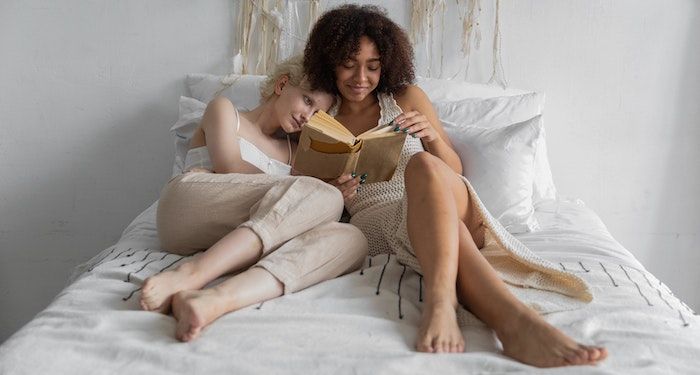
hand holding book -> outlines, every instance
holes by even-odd
[[[302,129],[297,150],[292,163],[293,170],[297,173],[311,176],[326,180],[334,179],[344,174],[352,173],[367,174],[366,183],[387,181],[393,177],[405,140],[406,132],[395,132],[393,127],[387,126],[378,126],[367,131],[356,137],[335,119],[324,112],[318,111]]]

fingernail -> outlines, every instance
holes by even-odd
[[[394,132],[398,132],[400,130],[400,126],[399,128],[398,126],[394,128]]]
[[[418,136],[414,133],[410,135],[414,138],[415,138]]]
[[[362,179],[361,179],[359,183],[359,184],[363,185],[362,184],[366,183],[366,180]]]
[[[408,131],[408,128],[407,128],[403,129],[404,134],[405,133],[408,133],[409,129]]]
[[[356,189],[356,193],[359,193],[360,192],[360,188],[359,185]]]
[[[357,176],[356,173],[357,172],[352,172],[351,175],[352,178],[355,178]]]
[[[366,179],[368,175],[369,174],[365,173],[361,175],[360,178],[362,179]]]

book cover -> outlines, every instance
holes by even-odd
[[[366,183],[389,181],[393,177],[407,135],[402,132],[394,132],[393,127],[380,125],[359,135],[355,136],[340,123],[325,112],[319,110],[302,129],[299,139],[299,144],[292,162],[292,167],[295,173],[316,177],[325,180],[332,180],[343,174],[355,172],[359,175],[367,173]]]

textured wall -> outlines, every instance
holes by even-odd
[[[228,0],[70,1],[0,1],[0,260],[0,342],[47,305],[63,286],[73,266],[113,243],[130,220],[153,201],[169,175],[173,150],[167,130],[177,117],[177,96],[184,94],[183,75],[190,72],[226,73],[230,56],[233,7]],[[700,263],[698,232],[700,228],[700,106],[700,10],[697,1],[502,0],[503,65],[511,86],[541,90],[547,93],[545,121],[555,181],[561,194],[579,197],[600,214],[614,236],[695,309],[700,308],[700,276],[692,267]],[[483,0],[482,45],[471,60],[469,79],[484,83],[491,73],[493,2]],[[448,76],[461,70],[455,29],[446,29],[443,75]],[[396,21],[406,24],[410,18],[409,1],[393,0],[381,2]],[[416,57],[424,74],[427,59],[421,48]]]

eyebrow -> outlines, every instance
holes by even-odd
[[[371,58],[366,61],[368,62],[379,62],[381,61],[380,57],[375,57],[377,58]],[[358,60],[354,57],[350,57],[348,60],[356,61]]]

